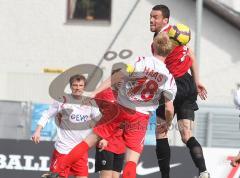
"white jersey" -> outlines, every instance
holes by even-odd
[[[43,127],[44,127],[50,118],[55,118],[56,114],[58,113],[62,114],[62,118],[60,120],[56,120],[57,126],[57,139],[55,143],[55,148],[59,153],[64,154],[68,154],[71,150],[74,147],[89,135],[92,130],[90,125],[93,121],[97,121],[101,118],[101,114],[97,106],[94,101],[91,100],[91,102],[89,105],[73,104],[69,104],[67,103],[69,100],[71,96],[67,96],[65,101],[66,102],[62,103],[55,101],[50,107],[47,111],[43,112],[42,116],[37,124]]]
[[[172,101],[174,100],[177,90],[174,78],[170,73],[163,62],[153,56],[149,57],[139,57],[134,65],[134,71],[130,76],[126,78],[125,84],[121,88],[118,97],[119,104],[129,108],[134,109],[139,112],[147,114],[150,112],[155,111],[159,104],[159,100],[163,95]]]

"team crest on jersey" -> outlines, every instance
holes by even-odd
[[[107,161],[106,160],[102,160],[101,164],[102,162],[102,165],[106,165]]]

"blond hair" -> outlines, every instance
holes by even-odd
[[[168,33],[162,32],[161,32],[154,38],[153,43],[153,45],[155,49],[154,49],[158,55],[165,57],[170,53],[173,47],[172,43],[167,34]]]

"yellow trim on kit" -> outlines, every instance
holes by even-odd
[[[45,73],[62,73],[66,70],[63,69],[59,69],[49,68],[44,68],[43,71]]]

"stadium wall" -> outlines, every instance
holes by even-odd
[[[138,55],[151,55],[150,46],[153,34],[149,32],[149,14],[151,7],[160,2],[156,0],[128,1],[124,0],[119,1],[112,0],[112,8],[111,23],[71,23],[66,20],[67,8],[67,0],[55,0],[49,1],[45,0],[37,1],[21,0],[23,1],[11,0],[8,1],[1,1],[0,12],[0,21],[1,25],[0,32],[1,36],[0,71],[0,99],[6,100],[27,101],[50,103],[51,99],[48,94],[48,89],[50,82],[59,74],[53,73],[43,73],[44,68],[65,70],[72,66],[80,64],[92,64],[99,65],[104,74],[102,80],[110,74],[111,67],[114,63],[123,61],[118,55],[114,60],[110,61],[103,60],[102,64],[98,64],[107,49],[119,54],[124,49],[130,50],[133,54],[124,61],[133,60]],[[231,91],[239,81],[240,67],[239,61],[240,39],[240,31],[229,24],[208,10],[204,8],[201,47],[200,71],[201,81],[207,86],[209,99],[203,103],[210,104],[219,104],[232,105],[232,96]],[[191,27],[193,36],[190,46],[194,45],[195,19],[195,2],[190,0],[174,1],[164,0],[160,3],[167,4],[171,10],[171,23],[181,22],[187,24]],[[138,2],[136,7],[128,20],[127,18],[137,1]]]

